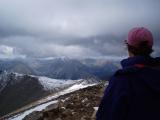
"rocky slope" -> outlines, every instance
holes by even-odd
[[[55,103],[50,105],[43,110],[41,111],[35,111],[25,117],[23,120],[95,120],[96,109],[97,111],[102,95],[103,97],[103,93],[105,86],[104,82],[100,84],[95,86],[88,87],[77,91],[64,96],[61,96],[61,98],[59,98],[58,102]]]
[[[8,113],[13,111],[14,110],[27,104],[35,100],[41,99],[40,98],[49,94],[49,92],[44,90],[42,85],[39,83],[37,78],[31,77],[27,75],[21,76],[16,76],[16,74],[12,73],[5,73],[0,75],[0,82],[1,86],[0,95],[0,116],[2,116]],[[4,84],[1,84],[2,83]]]
[[[86,84],[91,84],[95,82],[94,80],[82,80],[84,79],[76,80],[60,80],[48,78],[49,77],[39,76],[27,75],[15,73],[2,72],[0,75],[0,116],[2,116],[14,111],[22,107],[40,99],[51,94],[53,94],[68,88],[75,85],[80,85],[81,83]]]

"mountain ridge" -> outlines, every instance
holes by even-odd
[[[75,80],[77,79],[94,78],[104,80],[108,79],[113,75],[114,71],[115,71],[120,68],[119,62],[115,61],[109,61],[105,59],[85,59],[79,60],[75,59],[63,58],[56,58],[54,59],[43,60],[38,59],[34,59],[16,60],[11,60],[3,61],[5,60],[0,60],[0,70],[2,71],[15,72],[23,74],[35,75],[40,76],[44,76],[56,79],[71,79]]]
[[[84,80],[86,79],[72,80],[60,80],[49,78],[42,76],[26,75],[15,73],[10,73],[4,72],[4,74],[1,74],[0,77],[0,87],[1,85],[3,89],[1,89],[0,94],[0,105],[1,109],[0,112],[1,116],[13,111],[14,110],[24,106],[34,101],[38,100],[51,94],[54,94],[60,91],[62,91],[75,85],[86,84],[92,84],[98,82],[96,79],[92,79]],[[8,105],[8,107],[5,106]],[[6,80],[3,79],[5,78]],[[4,83],[7,82],[6,84]],[[12,103],[11,101],[12,99]]]

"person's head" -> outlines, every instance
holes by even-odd
[[[152,48],[153,44],[153,38],[152,34],[147,28],[141,27],[138,27],[131,29],[128,34],[128,39],[127,37],[126,44],[128,49],[129,55],[130,57],[139,55],[144,56],[151,56],[149,55],[153,52]]]

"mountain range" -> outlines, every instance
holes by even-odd
[[[95,78],[103,80],[108,80],[119,67],[119,62],[117,61],[110,61],[103,59],[84,59],[80,60],[67,58],[56,58],[52,59],[34,59],[10,60],[0,60],[0,70],[3,71],[14,72],[23,74],[36,75],[41,76],[45,76],[56,79],[71,79],[73,80],[87,78]]]
[[[52,59],[24,59],[4,60],[0,60],[0,112],[0,116],[2,116],[14,111],[25,106],[43,98],[47,96],[64,90],[79,84],[83,83],[87,84],[87,85],[96,83],[101,81],[102,80],[108,80],[119,67],[119,62],[117,61],[108,61],[104,59],[83,59],[79,60],[66,58],[56,58]]]

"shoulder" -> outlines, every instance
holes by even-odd
[[[117,70],[113,76],[111,78],[109,82],[112,84],[113,83],[123,83],[128,81],[128,79],[132,78],[130,77],[135,75],[134,74],[139,70],[135,67],[127,67],[129,68],[125,68]]]
[[[157,62],[160,62],[160,57],[156,57],[155,60],[157,60]]]
[[[154,59],[156,64],[158,65],[156,66],[160,66],[160,57],[157,57]]]
[[[134,79],[137,75],[138,74],[139,74],[140,69],[136,67],[127,67],[129,68],[125,68],[117,70],[113,76],[111,78],[109,82],[112,84],[116,84],[114,83],[119,84],[123,84],[128,83],[128,80]]]
[[[132,66],[133,67],[129,67],[117,70],[113,76],[116,77],[122,76],[131,75],[138,72],[140,69],[136,67]]]

